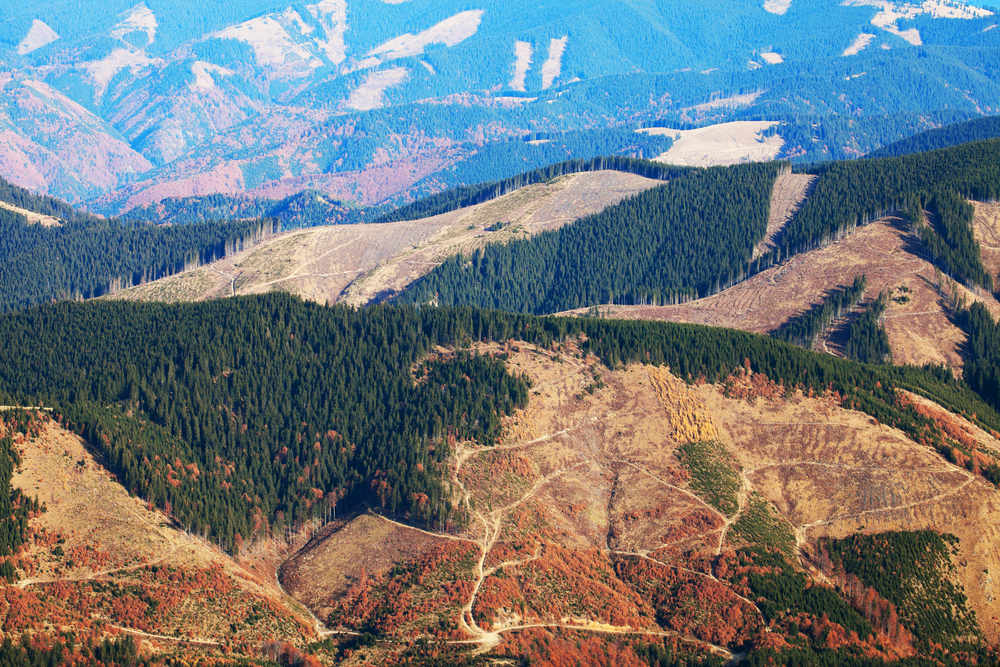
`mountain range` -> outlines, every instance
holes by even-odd
[[[346,0],[303,3],[239,0],[209,12],[199,2],[127,2],[33,3],[6,7],[0,26],[0,173],[15,183],[81,204],[95,212],[117,214],[169,198],[223,194],[278,200],[308,189],[349,205],[376,205],[467,183],[498,179],[555,161],[616,153],[651,158],[666,152],[675,133],[637,135],[634,130],[646,126],[680,129],[744,118],[769,123],[736,143],[767,144],[765,156],[808,160],[857,156],[895,139],[947,122],[997,111],[996,21],[991,10],[952,0],[908,4],[877,0],[725,0],[699,12],[680,0],[575,0],[564,3]]]

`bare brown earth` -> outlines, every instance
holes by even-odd
[[[309,613],[282,592],[277,583],[258,576],[207,542],[172,526],[169,518],[128,493],[91,454],[79,438],[46,417],[38,437],[20,438],[16,445],[23,458],[11,484],[43,503],[44,511],[29,522],[33,540],[20,556],[21,578],[8,587],[0,586],[9,605],[2,608],[4,630],[16,637],[19,632],[71,628],[80,636],[124,633],[134,636],[146,651],[176,655],[228,651],[240,655],[257,656],[262,642],[278,637],[300,645],[315,636]]]
[[[944,363],[955,369],[960,369],[963,361],[958,348],[965,340],[965,334],[950,321],[945,297],[946,285],[939,290],[937,273],[931,263],[917,254],[918,241],[894,219],[886,219],[858,229],[841,240],[824,248],[804,253],[710,297],[674,306],[600,306],[602,316],[625,319],[648,319],[695,323],[765,333],[820,302],[828,288],[851,283],[857,276],[866,275],[868,280],[866,298],[872,298],[885,290],[892,296],[902,296],[899,287],[908,289],[906,302],[890,301],[884,320],[895,364]],[[969,300],[982,300],[996,316],[1000,313],[1000,304],[989,294],[982,291],[975,295],[959,285],[958,290]]]
[[[39,224],[46,227],[55,226],[59,226],[62,224],[60,220],[56,218],[31,211],[21,208],[7,202],[0,201],[0,208],[19,214],[25,217],[30,224]]]
[[[981,249],[983,264],[989,272],[995,279],[1000,277],[1000,203],[973,202],[975,209],[973,228]]]
[[[767,226],[764,239],[755,247],[752,258],[756,259],[774,247],[773,243],[776,236],[790,220],[805,199],[812,184],[817,177],[806,174],[796,174],[789,171],[778,175],[776,180],[772,192]]]
[[[831,398],[727,398],[722,386],[688,386],[663,368],[635,365],[613,372],[568,344],[550,350],[513,342],[503,347],[511,370],[525,373],[533,380],[529,405],[509,421],[502,442],[490,447],[458,443],[450,474],[456,502],[467,512],[467,529],[450,534],[421,531],[366,514],[299,554],[296,574],[284,578],[285,586],[321,616],[330,608],[346,630],[377,622],[384,633],[429,632],[448,642],[502,652],[536,631],[585,635],[670,639],[686,647],[723,656],[747,637],[762,637],[766,624],[756,604],[705,564],[747,542],[731,528],[756,498],[776,508],[806,569],[817,537],[924,527],[952,533],[962,540],[957,572],[989,640],[1000,638],[1000,605],[993,579],[1000,566],[996,527],[1000,521],[1000,491],[865,414],[840,408]],[[738,511],[728,516],[696,493],[676,452],[681,443],[718,439],[739,466]],[[471,585],[467,559],[461,569],[420,569],[428,547],[474,557]],[[449,595],[449,615],[421,623],[431,591]],[[649,589],[659,579],[672,582],[674,596],[663,608]],[[968,424],[983,447],[997,449],[1000,441]],[[398,572],[419,572],[420,587],[408,588]],[[363,573],[348,593],[337,597],[348,579]],[[379,600],[396,601],[389,613]]]
[[[722,440],[737,457],[751,486],[774,503],[796,528],[797,542],[802,549],[821,536],[843,537],[853,533],[928,529],[949,532],[960,538],[959,576],[982,628],[992,642],[1000,635],[1000,601],[995,577],[1000,566],[1000,552],[997,548],[1000,495],[987,481],[949,463],[930,450],[916,445],[898,431],[876,423],[868,416],[836,407],[824,399],[796,398],[790,401],[742,401],[725,398],[711,386],[697,390],[720,430]],[[985,447],[995,448],[1000,442],[976,429]]]
[[[387,224],[320,227],[278,235],[254,248],[199,268],[115,294],[115,298],[161,301],[189,301],[282,290],[319,302],[363,304],[384,293],[399,290],[456,253],[469,252],[490,243],[507,241],[555,229],[659,184],[659,182],[623,172],[605,171],[567,175],[548,183],[529,186],[487,203],[425,219]]]

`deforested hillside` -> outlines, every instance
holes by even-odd
[[[606,169],[563,174],[574,165],[522,176],[507,182],[483,185],[422,201],[391,216],[402,221],[388,223],[329,226],[279,235],[243,253],[165,279],[116,293],[115,298],[172,301],[183,301],[284,290],[321,303],[346,302],[361,305],[394,294],[457,252],[471,252],[492,242],[522,238],[561,227],[662,183],[655,179],[684,171],[637,161],[620,162],[613,160],[592,163],[594,167],[631,166],[636,173]],[[430,214],[432,217],[406,220],[405,215]],[[644,171],[654,178],[640,175]]]
[[[274,228],[272,223],[259,220],[244,220],[233,222],[207,222],[186,226],[157,226],[126,223],[118,220],[100,218],[78,211],[64,202],[32,193],[0,180],[0,312],[61,299],[93,298],[121,288],[154,280],[201,264],[210,263],[260,240]]]
[[[767,164],[698,170],[560,230],[501,245],[491,245],[471,255],[454,257],[415,282],[399,298],[400,302],[418,303],[465,304],[524,312],[543,313],[620,300],[627,302],[669,302],[693,295],[708,294],[743,277],[754,247],[765,237],[770,195],[780,164]]]
[[[997,636],[992,525],[1000,508],[1000,415],[962,382],[935,369],[859,364],[805,350],[765,336],[688,325],[538,317],[464,308],[325,307],[274,293],[195,304],[66,303],[28,309],[0,320],[0,393],[4,404],[51,408],[53,413],[10,421],[15,511],[5,530],[32,538],[10,543],[8,600],[0,615],[11,637],[49,632],[30,619],[56,617],[100,640],[107,624],[142,642],[145,655],[312,655],[329,662],[406,664],[433,657],[455,664],[478,652],[497,658],[551,661],[578,654],[583,661],[678,659],[825,660],[879,664],[930,655],[946,664],[993,660]],[[295,604],[267,586],[275,565],[283,587],[317,616],[315,626],[295,622]],[[245,560],[243,572],[192,535],[206,537]],[[188,591],[190,601],[178,608],[176,590]],[[976,327],[996,325],[975,312]],[[279,643],[259,644],[261,632]]]
[[[877,219],[894,212],[905,212],[914,226],[929,217],[919,235],[936,265],[966,286],[992,286],[992,278],[985,272],[971,228],[973,212],[963,199],[992,200],[1000,190],[1000,141],[992,140],[898,158],[837,162],[817,168],[805,199],[778,232],[772,229],[766,253],[753,252],[767,234],[769,203],[778,169],[775,163],[695,171],[641,197],[552,233],[501,245],[491,245],[474,254],[454,257],[408,287],[398,300],[411,303],[471,304],[534,313],[554,312],[599,304],[658,305],[709,295],[794,256],[828,244]]]

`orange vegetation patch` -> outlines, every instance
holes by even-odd
[[[284,604],[281,593],[254,576],[212,545],[173,528],[169,519],[130,495],[95,460],[79,438],[45,416],[31,435],[16,442],[23,460],[12,483],[43,502],[46,510],[30,521],[31,541],[21,556],[20,580],[2,588],[0,603],[0,626],[8,636],[67,629],[83,637],[127,632],[155,651],[222,655],[223,647],[234,655],[257,656],[261,642],[272,637],[302,645],[309,640],[313,629]]]
[[[364,574],[341,598],[333,602],[328,621],[330,625],[361,629],[370,629],[381,634],[412,639],[419,636],[446,639],[462,639],[456,621],[461,607],[472,591],[474,562],[476,558],[475,548],[473,544],[451,541],[440,541],[418,557],[397,563],[390,571],[376,575]]]

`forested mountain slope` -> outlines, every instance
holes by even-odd
[[[1000,117],[992,116],[953,124],[919,133],[913,136],[893,143],[872,152],[868,157],[893,157],[954,146],[959,144],[995,138],[1000,136]]]
[[[272,635],[331,660],[407,662],[434,654],[453,662],[477,646],[493,655],[545,660],[560,655],[749,655],[880,661],[931,654],[945,661],[990,660],[997,633],[991,579],[994,514],[999,511],[998,414],[963,384],[938,371],[849,363],[748,333],[670,324],[546,318],[465,309],[320,307],[281,294],[181,305],[88,302],[39,307],[0,319],[0,391],[8,404],[46,405],[87,442],[128,490],[168,513],[179,526],[240,552],[264,537],[323,527],[308,547],[280,568],[283,583],[328,625],[369,634],[363,641],[333,635],[311,645],[307,628],[274,627]],[[177,571],[143,561],[124,572],[109,572],[133,607],[91,612],[153,635],[162,627],[151,601],[162,593],[146,578]],[[11,579],[24,582],[35,563],[84,575],[72,587],[90,588],[89,579],[50,545],[19,553]],[[230,631],[251,633],[286,614],[273,607]],[[231,640],[216,626],[196,647],[210,653]],[[59,443],[49,461],[73,468],[77,454]],[[877,540],[883,561],[868,560],[858,541]],[[874,475],[887,491],[884,497],[864,491]],[[15,608],[0,608],[9,625]],[[26,454],[25,469],[41,474]],[[57,604],[45,595],[31,604]],[[120,547],[104,543],[110,559]]]
[[[990,200],[1000,191],[1000,140],[991,140],[903,157],[830,163],[817,169],[807,195],[781,229],[771,235],[770,248],[762,254],[752,252],[765,236],[773,187],[778,171],[775,164],[695,171],[637,199],[548,234],[504,244],[491,245],[474,254],[455,257],[412,284],[397,299],[413,303],[470,304],[536,313],[552,312],[599,304],[650,305],[670,303],[689,296],[706,296],[799,253],[821,247],[882,216],[899,211],[915,226],[927,253],[943,271],[968,286],[993,284],[983,265],[971,226],[974,210],[960,198]]]
[[[993,12],[956,0],[917,3],[819,0],[724,0],[709,12],[679,0],[571,0],[553,7],[523,0],[489,4],[452,0],[324,0],[316,2],[241,0],[220,8],[165,0],[65,3],[47,0],[8,7],[0,31],[0,133],[0,170],[19,184],[118,214],[169,199],[187,200],[170,208],[201,207],[198,198],[219,193],[277,201],[308,189],[349,205],[381,204],[508,176],[565,159],[614,154],[648,158],[665,152],[669,140],[634,133],[643,126],[689,129],[723,121],[779,122],[770,138],[784,157],[813,160],[857,156],[918,131],[996,111],[998,40]],[[159,210],[145,210],[156,221]]]
[[[661,183],[637,174],[606,170],[568,174],[523,187],[494,200],[454,210],[451,205],[463,199],[437,199],[417,205],[430,211],[449,210],[429,218],[381,224],[367,224],[324,227],[279,235],[250,250],[184,273],[114,294],[115,298],[172,301],[182,301],[273,291],[287,291],[321,303],[345,301],[359,306],[398,291],[457,252],[470,252],[491,242],[521,238],[570,224],[578,218],[596,212]],[[672,171],[652,164],[657,173],[668,174]],[[490,185],[490,192],[502,191],[502,184]]]
[[[244,220],[236,222],[208,222],[187,226],[157,226],[127,223],[114,219],[104,219],[80,212],[62,201],[34,194],[0,180],[0,312],[54,300],[96,297],[118,289],[142,283],[220,259],[237,250],[257,242],[272,231],[273,223],[259,220]]]

